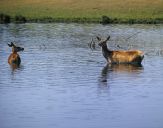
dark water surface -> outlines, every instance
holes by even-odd
[[[37,24],[29,23],[27,24],[18,24],[0,25],[0,128],[163,128],[163,25],[110,25],[106,26],[94,24]],[[112,40],[108,43],[111,49],[118,49],[117,45],[122,49],[139,49],[145,51],[145,57],[140,67],[128,65],[109,65],[108,67],[99,47],[92,51],[87,45],[95,35],[101,35],[105,37],[110,34]],[[18,45],[24,47],[25,51],[20,53],[22,61],[20,68],[12,70],[8,64],[7,59],[12,50],[6,44],[12,41],[16,41]]]

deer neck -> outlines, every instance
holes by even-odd
[[[15,51],[13,51],[12,54],[19,54]]]
[[[108,58],[111,54],[112,52],[108,49],[106,44],[102,46],[102,52],[105,59],[108,60]]]

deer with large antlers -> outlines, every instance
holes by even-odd
[[[24,48],[16,46],[12,41],[11,43],[7,45],[10,47],[12,47],[12,52],[8,58],[8,63],[11,65],[15,65],[19,66],[21,62],[21,60],[19,54],[17,52],[25,50],[24,49]]]
[[[102,49],[103,56],[104,56],[108,63],[115,64],[141,64],[142,60],[143,60],[144,56],[143,52],[139,50],[113,50],[108,49],[107,44],[107,42],[110,38],[110,36],[107,37],[107,39],[103,40],[99,37],[97,35],[98,44]]]

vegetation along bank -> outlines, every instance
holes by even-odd
[[[1,0],[0,3],[0,23],[8,23],[13,22],[17,23],[34,22],[46,22],[44,23],[53,22],[65,22],[70,23],[68,22],[87,23],[101,23],[105,24],[112,23],[128,23],[130,24],[137,23],[152,24],[163,23],[163,1],[161,0]]]

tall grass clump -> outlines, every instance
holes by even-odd
[[[23,23],[27,22],[26,18],[25,17],[20,15],[17,15],[15,16],[13,21],[16,23]]]
[[[0,22],[2,23],[13,22],[19,23],[32,22],[81,22],[79,23],[88,22],[93,22],[105,24],[112,23],[127,23],[131,24],[138,23],[163,23],[163,0],[0,0],[0,9],[1,17]],[[8,17],[3,15],[6,14],[8,15]]]
[[[11,16],[1,13],[0,16],[0,23],[10,23],[11,18],[9,17]]]

